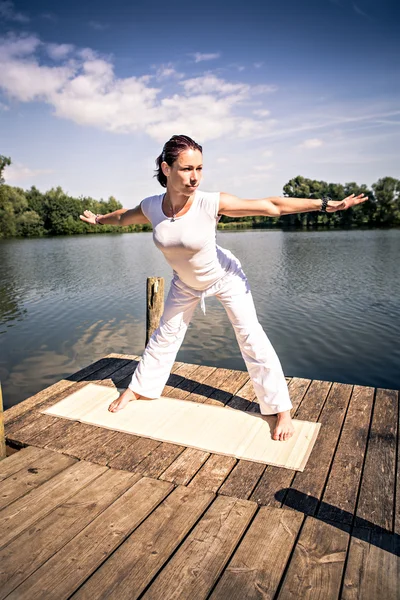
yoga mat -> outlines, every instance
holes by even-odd
[[[120,395],[117,389],[91,383],[42,412],[48,414],[127,433],[194,448],[209,452],[296,470],[303,471],[314,444],[320,428],[320,424],[306,421],[294,420],[295,433],[288,441],[280,442],[271,438],[276,419],[229,408],[164,397],[153,400],[137,400],[129,402],[125,408],[115,413],[108,412],[108,405]]]

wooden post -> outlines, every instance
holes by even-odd
[[[0,383],[0,460],[1,460],[6,457],[6,450],[5,437],[4,426],[3,405],[2,396],[1,381]]]
[[[159,322],[164,309],[164,278],[156,277],[147,277],[146,322],[146,346],[152,334],[157,328],[159,326]]]

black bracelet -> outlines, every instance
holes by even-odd
[[[320,210],[320,212],[322,212],[326,213],[327,211],[327,207],[328,203],[331,199],[331,198],[327,196],[322,198],[322,204]]]

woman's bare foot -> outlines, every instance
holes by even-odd
[[[291,417],[290,410],[288,410],[277,414],[277,422],[272,436],[274,440],[285,441],[289,439],[294,433],[294,429]]]
[[[116,412],[123,409],[129,402],[129,401],[134,400],[140,397],[134,393],[130,388],[127,388],[120,396],[109,405],[108,410],[111,412]]]

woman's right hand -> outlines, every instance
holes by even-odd
[[[94,225],[96,225],[96,214],[89,210],[85,210],[83,214],[84,215],[80,215],[80,219],[85,222]]]

